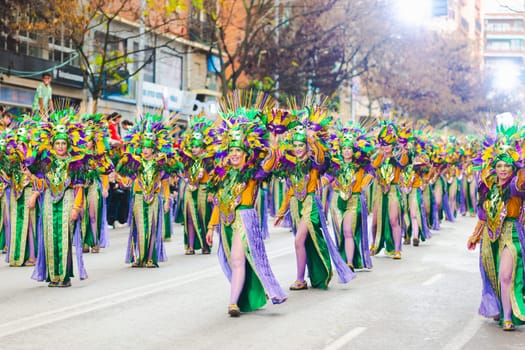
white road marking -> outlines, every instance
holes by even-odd
[[[203,279],[217,275],[222,271],[218,265],[195,273],[169,279],[163,281],[140,286],[89,300],[85,302],[32,315],[1,324],[0,325],[0,338],[4,337],[63,320],[67,319],[93,311],[114,306],[120,304],[149,295],[157,293]],[[288,249],[282,249],[273,253],[269,254],[269,260],[294,253],[289,247]]]
[[[426,281],[421,284],[424,286],[428,286],[433,284],[439,280],[443,277],[443,274],[439,273],[438,273]]]
[[[364,327],[358,327],[351,330],[344,335],[328,345],[323,349],[326,350],[337,350],[348,344],[351,340],[355,338],[365,331],[368,328]]]
[[[476,314],[466,325],[466,326],[461,329],[461,332],[456,335],[443,349],[446,350],[455,350],[462,349],[475,335],[483,323],[482,317]]]

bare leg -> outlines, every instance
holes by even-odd
[[[353,259],[355,248],[355,244],[352,229],[353,224],[352,221],[351,213],[347,213],[343,219],[343,233],[345,240],[345,251],[347,258],[347,263],[353,265]]]
[[[230,304],[237,304],[238,300],[243,288],[245,279],[245,254],[244,247],[241,240],[240,234],[234,232],[232,237],[231,258],[231,262],[232,276],[231,283]]]
[[[35,246],[34,231],[33,226],[31,222],[31,217],[30,215],[29,220],[30,222],[28,228],[28,235],[27,239],[29,251],[29,259],[31,262],[35,262],[36,260]]]
[[[298,225],[296,234],[295,239],[296,263],[297,263],[297,281],[304,281],[305,272],[306,266],[306,259],[307,257],[306,252],[305,243],[308,233],[308,229],[305,222],[301,220]]]
[[[194,223],[193,225],[192,217],[189,211],[189,209],[187,209],[187,224],[188,242],[188,249],[190,250],[194,248],[195,232]]]
[[[372,244],[374,244],[376,236],[377,227],[377,223],[379,210],[379,206],[378,204],[374,204],[373,209],[372,228]]]
[[[399,252],[401,250],[402,232],[401,227],[399,221],[399,203],[394,201],[389,201],[389,221],[391,226],[393,238],[394,240],[395,250]]]
[[[93,200],[89,202],[89,206],[88,210],[89,214],[89,223],[91,226],[93,234],[93,242],[94,246],[98,246],[99,242],[98,236],[100,233],[96,224],[96,212],[95,210],[96,206],[96,202],[97,201]]]
[[[512,282],[512,275],[514,268],[514,264],[512,256],[508,248],[504,248],[502,252],[500,260],[499,273],[499,277],[501,292],[501,297],[503,312],[503,316],[505,321],[510,321],[512,314],[512,310],[510,294],[510,286]]]
[[[409,206],[410,215],[412,232],[412,240],[418,242],[419,240],[419,234],[418,209],[417,209],[419,204],[417,201],[417,196],[413,196],[410,201]],[[416,245],[416,243],[413,244]]]
[[[454,179],[449,188],[449,195],[448,199],[449,205],[452,215],[455,215],[457,208],[456,202],[457,190],[457,181]]]
[[[442,202],[443,194],[443,189],[439,179],[438,179],[434,188],[434,197],[436,204],[438,212],[441,213],[443,212]]]

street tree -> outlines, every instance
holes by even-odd
[[[389,20],[384,9],[386,2],[382,0],[362,1],[353,1],[337,1],[331,8],[312,16],[298,16],[280,29],[277,38],[271,41],[264,54],[251,60],[258,63],[248,68],[251,76],[258,81],[274,81],[273,88],[278,94],[286,92],[296,96],[309,92],[331,96],[345,83],[367,71],[371,55],[389,39]],[[290,8],[292,13],[298,9]]]
[[[473,119],[483,103],[480,58],[477,54],[476,43],[457,33],[442,33],[423,29],[416,32],[394,36],[390,42],[379,51],[363,80],[366,88],[375,99],[391,101],[395,107],[404,114],[420,118],[426,118],[435,123],[447,119]]]
[[[14,36],[21,29],[35,33],[41,37],[50,36],[71,40],[72,46],[78,55],[84,74],[87,87],[93,100],[93,109],[96,110],[98,100],[105,91],[119,89],[126,90],[128,80],[154,61],[156,50],[162,47],[171,47],[174,41],[185,34],[183,29],[186,25],[188,4],[191,3],[195,6],[202,6],[201,0],[78,0],[15,1],[1,0],[0,9],[11,10],[13,14],[2,22],[2,30],[10,36]],[[142,46],[135,43],[147,43]]]

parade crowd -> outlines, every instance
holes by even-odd
[[[424,245],[443,220],[454,221],[458,215],[478,216],[478,225],[466,243],[469,250],[480,244],[480,267],[483,289],[479,314],[496,319],[505,331],[525,322],[524,252],[525,242],[524,218],[525,176],[524,131],[506,114],[492,134],[458,137],[441,134],[422,121],[394,118],[366,126],[334,119],[326,107],[326,100],[305,100],[300,106],[293,100],[283,109],[266,94],[238,90],[220,102],[221,112],[213,122],[204,115],[192,116],[182,134],[174,118],[148,113],[137,117],[121,138],[118,134],[119,115],[85,114],[69,109],[21,115],[16,122],[4,115],[0,128],[0,243],[9,266],[33,266],[32,278],[57,288],[70,286],[76,264],[79,279],[88,277],[82,254],[97,253],[109,245],[108,224],[128,223],[130,232],[124,261],[134,268],[156,268],[167,259],[164,242],[172,238],[174,223],[183,224],[185,255],[215,253],[231,285],[228,313],[232,317],[264,307],[268,300],[277,305],[288,299],[272,271],[263,241],[269,237],[269,222],[293,231],[296,257],[296,279],[289,287],[293,292],[310,288],[327,289],[335,271],[340,283],[349,283],[360,270],[373,268],[373,256],[382,253],[396,261],[403,258],[403,247]]]

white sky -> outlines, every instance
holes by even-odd
[[[525,0],[482,0],[483,4],[482,3],[482,8],[485,13],[489,13],[508,12],[508,10],[503,6],[508,6],[513,9],[520,11],[525,11]]]
[[[397,10],[397,15],[399,20],[404,23],[410,25],[419,25],[425,22],[430,16],[430,10],[431,0],[396,0]]]

